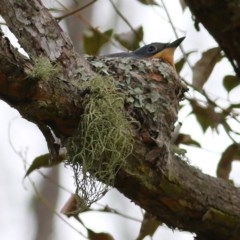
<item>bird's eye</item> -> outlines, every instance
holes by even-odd
[[[156,47],[152,45],[150,45],[147,50],[150,54],[151,53],[155,51],[156,51]]]

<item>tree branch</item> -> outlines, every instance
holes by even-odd
[[[36,0],[29,1],[25,0],[21,1],[9,0],[3,0],[1,10],[0,8],[0,13],[6,22],[7,25],[17,38],[21,46],[28,54],[31,59],[35,59],[41,56],[46,56],[53,62],[57,60],[64,68],[68,68],[67,74],[71,74],[67,77],[75,77],[78,73],[73,71],[81,67],[82,67],[82,70],[90,72],[88,66],[84,60],[78,56],[78,55],[74,50],[70,39],[62,30],[55,19],[50,14],[46,8],[42,5],[40,1]]]
[[[152,150],[152,155],[146,147],[143,151],[141,144],[142,154],[136,158],[129,160],[129,171],[121,171],[118,176],[116,186],[121,192],[137,204],[166,224],[171,227],[196,233],[199,239],[206,239],[211,240],[220,239],[224,240],[229,239],[238,239],[240,232],[240,190],[224,180],[215,178],[202,173],[201,171],[189,165],[181,159],[175,156],[171,156],[170,159],[162,159],[160,149]]]
[[[240,78],[240,13],[240,6],[239,1],[227,1],[209,0],[193,1],[189,0],[185,0],[186,3],[195,17],[196,26],[200,23],[204,24],[203,25],[215,39],[218,43],[221,48],[225,52],[235,71]]]
[[[54,129],[56,134],[71,135],[76,125],[79,121],[79,117],[82,112],[82,109],[76,108],[76,104],[81,97],[81,92],[65,81],[62,71],[59,71],[58,74],[50,79],[40,80],[32,78],[29,73],[34,70],[34,63],[19,53],[11,44],[7,38],[0,32],[0,64],[1,62],[0,71],[0,98],[2,99],[15,108],[27,119],[36,123],[42,122],[43,124],[50,125]],[[62,97],[68,92],[70,94],[75,91],[78,97],[75,101],[66,97]],[[59,78],[62,79],[62,84],[60,88],[56,88],[56,83],[60,82]],[[77,118],[71,117],[73,112],[77,114]],[[56,90],[57,96],[53,94]],[[67,122],[63,120],[67,118]]]

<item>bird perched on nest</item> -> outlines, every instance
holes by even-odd
[[[185,38],[186,37],[183,37],[176,40],[171,43],[160,43],[156,42],[146,45],[131,52],[123,52],[104,55],[104,57],[118,57],[123,58],[121,57],[138,58],[147,58],[158,59],[162,59],[170,64],[174,67],[174,58],[173,60],[175,50],[181,43]]]
[[[144,46],[131,52],[123,52],[110,54],[102,56],[92,56],[86,57],[92,70],[102,76],[112,77],[116,88],[116,92],[124,95],[124,109],[131,118],[136,120],[137,126],[133,124],[136,137],[146,144],[155,144],[162,146],[170,142],[171,133],[174,128],[174,124],[177,119],[177,112],[179,108],[179,103],[183,98],[187,88],[182,82],[175,69],[174,62],[174,54],[175,50],[186,37],[182,37],[170,43],[152,43]],[[103,77],[103,86],[105,81]],[[99,83],[97,87],[101,87]]]

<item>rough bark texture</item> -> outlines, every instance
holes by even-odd
[[[178,158],[173,156],[168,160],[162,158],[161,151],[154,149],[150,153],[148,148],[141,149],[141,153],[135,158],[131,159],[130,170],[133,174],[122,171],[117,179],[116,187],[137,204],[141,206],[149,212],[168,225],[168,226],[196,233],[199,239],[239,239],[240,234],[239,223],[240,209],[239,190],[224,180],[214,178],[204,174],[199,170],[190,166],[185,162]]]
[[[134,137],[135,141],[133,154],[129,157],[126,168],[120,170],[115,181],[115,187],[141,207],[171,227],[197,233],[199,239],[239,239],[240,231],[240,191],[228,182],[205,175],[199,170],[190,166],[181,159],[170,152],[170,136],[174,123],[177,118],[178,102],[181,98],[184,88],[171,66],[161,61],[125,59],[81,58],[75,53],[71,43],[39,1],[25,1],[3,0],[0,12],[10,28],[19,40],[21,45],[30,56],[30,60],[26,59],[13,48],[6,38],[1,35],[0,54],[0,98],[7,102],[16,109],[27,119],[47,128],[50,127],[62,140],[72,135],[83,112],[83,103],[85,94],[92,94],[78,89],[82,81],[88,80],[96,75],[95,71],[100,74],[112,76],[121,92],[124,92],[130,101],[126,101],[126,111],[141,124],[141,128],[134,128]],[[59,71],[46,79],[38,78],[28,75],[36,66],[37,56],[46,56],[54,63],[60,66]],[[47,133],[43,130],[48,142],[52,142]],[[140,100],[141,95],[142,105],[137,104]]]
[[[215,0],[204,0],[198,1],[184,0],[189,7],[195,18],[196,25],[201,22],[219,44],[221,48],[225,52],[234,69],[236,73],[240,78],[240,13],[240,0],[233,1],[221,0],[223,1]]]

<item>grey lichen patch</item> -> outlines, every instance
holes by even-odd
[[[113,186],[116,175],[121,167],[125,164],[126,160],[133,150],[133,141],[131,133],[131,124],[128,120],[124,108],[124,95],[116,91],[116,88],[114,82],[111,78],[98,76],[91,80],[85,82],[82,86],[83,89],[88,89],[89,93],[86,97],[84,109],[85,109],[80,121],[79,126],[74,135],[68,139],[67,147],[68,151],[68,160],[67,164],[73,167],[77,189],[76,193],[80,195],[85,201],[88,206],[100,198],[108,190],[109,186]],[[83,206],[79,206],[79,208],[83,208]]]
[[[169,65],[168,63],[162,62],[163,63],[159,65],[158,68],[159,72],[163,75],[163,77],[169,81],[173,78],[174,74],[173,76],[173,71],[168,71],[170,70]]]
[[[33,69],[28,73],[29,77],[34,79],[41,80],[48,80],[52,78],[59,73],[60,69],[60,66],[56,64],[52,64],[48,57],[40,57],[36,59],[35,60]]]

